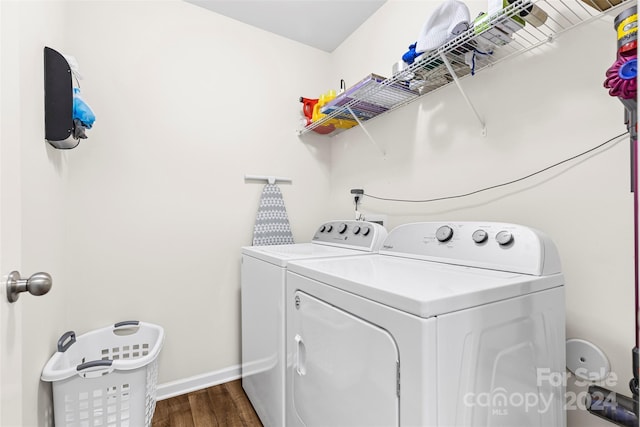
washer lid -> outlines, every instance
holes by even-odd
[[[284,267],[290,261],[294,260],[358,255],[370,255],[370,252],[364,252],[352,249],[315,244],[316,243],[301,243],[297,244],[276,245],[260,246],[250,246],[242,247],[242,254],[254,257],[270,263]]]
[[[426,318],[535,292],[564,285],[564,279],[562,275],[537,276],[455,265],[376,254],[365,257],[349,257],[293,261],[288,266],[288,275],[295,273],[380,303],[421,317]]]
[[[360,255],[368,254],[378,251],[387,235],[386,229],[378,224],[364,221],[348,220],[335,220],[321,224],[312,238],[312,242],[293,244],[257,246],[242,246],[242,254],[252,256],[267,262],[284,267],[289,260],[300,259]]]

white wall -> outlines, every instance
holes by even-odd
[[[564,35],[552,43],[462,80],[462,84],[487,124],[488,136],[482,137],[479,124],[453,85],[366,124],[368,130],[387,155],[383,155],[357,127],[332,138],[331,203],[336,217],[352,214],[350,188],[361,188],[373,195],[392,198],[423,199],[454,195],[516,179],[595,146],[625,131],[622,105],[602,87],[605,71],[615,60],[616,36],[611,18],[598,20]],[[365,197],[361,210],[389,214],[389,228],[406,222],[436,220],[488,220],[523,223],[548,233],[559,247],[566,279],[567,309],[567,338],[579,337],[593,342],[605,351],[619,380],[614,390],[629,395],[627,383],[631,376],[631,349],[634,344],[633,264],[633,209],[629,183],[629,137],[619,143],[520,183],[457,200],[428,203],[391,203]],[[332,55],[332,61],[344,70],[358,70],[360,76],[345,73],[353,83],[373,70],[389,77],[391,66],[417,36],[421,24],[438,2],[391,1],[386,4]],[[569,426],[604,426],[608,424],[582,411],[570,410]],[[391,19],[404,24],[389,32]],[[569,387],[572,394],[585,390]],[[375,53],[364,46],[376,46]]]
[[[68,287],[74,303],[67,312],[67,322],[82,331],[131,317],[157,323],[165,327],[166,343],[161,356],[159,382],[169,382],[239,364],[240,338],[239,307],[239,274],[240,246],[250,244],[261,184],[244,184],[244,174],[291,176],[294,185],[281,185],[296,240],[307,240],[318,222],[327,215],[329,145],[306,146],[295,136],[300,108],[297,100],[309,81],[319,77],[327,55],[180,1],[126,2],[75,2],[71,14],[76,35],[68,46],[81,64],[83,94],[98,116],[94,129],[69,159],[67,247],[74,278]]]
[[[46,270],[55,277],[51,294],[40,298],[23,296],[18,303],[24,307],[23,350],[23,426],[45,425],[50,421],[49,388],[38,381],[42,367],[54,351],[57,338],[69,328],[81,333],[122,320],[140,319],[164,326],[167,339],[160,357],[160,384],[239,366],[240,352],[239,279],[240,246],[251,244],[252,230],[262,185],[244,182],[244,174],[288,176],[294,183],[281,185],[296,241],[308,240],[316,225],[327,218],[330,147],[325,141],[303,145],[297,136],[300,105],[297,98],[315,93],[316,84],[323,86],[327,54],[245,25],[184,2],[176,1],[113,1],[15,2],[12,17],[21,21],[19,34],[6,33],[20,38],[20,94],[16,94],[22,149],[23,274]],[[42,50],[45,45],[76,57],[80,65],[82,93],[98,118],[87,140],[71,151],[57,151],[44,142]]]

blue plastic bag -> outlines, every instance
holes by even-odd
[[[79,88],[73,88],[73,119],[77,119],[81,122],[83,126],[89,129],[91,128],[96,119],[95,114],[87,103],[81,97]]]

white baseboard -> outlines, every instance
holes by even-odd
[[[224,383],[235,380],[241,377],[241,365],[235,365],[221,370],[203,374],[158,385],[156,400],[162,400]]]

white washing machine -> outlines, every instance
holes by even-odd
[[[557,251],[551,240],[536,230],[513,224],[476,222],[406,224],[391,231],[378,255],[294,261],[288,265],[286,284],[287,336],[287,426],[326,427],[348,426],[529,427],[565,427],[564,388],[560,379],[565,370],[565,325],[564,280]]]
[[[368,255],[377,252],[387,235],[386,229],[379,224],[362,221],[348,220],[346,221],[331,221],[320,226],[309,243],[267,246],[251,246],[242,248],[241,286],[242,337],[242,385],[248,397],[265,427],[283,427],[285,423],[285,277],[287,265],[291,260]]]

